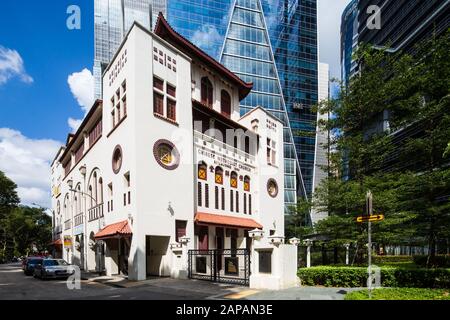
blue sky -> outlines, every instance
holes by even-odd
[[[50,166],[61,144],[65,142],[67,135],[74,128],[69,126],[69,118],[75,124],[81,120],[91,105],[93,91],[91,70],[93,66],[94,45],[93,14],[93,0],[23,0],[19,1],[3,0],[1,5],[0,18],[0,170],[18,184],[18,192],[23,204],[37,203],[42,206],[50,207]],[[320,53],[320,61],[330,64],[331,76],[339,76],[339,32],[341,13],[350,0],[318,0],[318,10]],[[69,16],[66,12],[69,5],[78,5],[81,10],[81,30],[69,30],[65,24]]]
[[[77,2],[61,0],[47,0],[43,1],[23,0],[21,1],[2,1],[2,9],[0,13],[0,45],[17,51],[23,59],[26,72],[34,79],[33,83],[25,83],[15,78],[0,87],[1,114],[0,119],[0,127],[14,128],[26,136],[37,138],[49,138],[64,141],[68,129],[67,120],[69,116],[80,118],[84,115],[73,96],[67,82],[68,75],[86,68],[92,69],[93,59],[93,1],[78,1],[81,11],[81,30],[70,30],[66,27],[67,7]]]

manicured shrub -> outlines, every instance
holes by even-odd
[[[440,268],[450,268],[450,255],[436,255],[433,261],[431,261],[431,267]],[[418,255],[420,256],[415,256],[414,255],[413,260],[415,264],[421,267],[426,267],[427,265],[428,256],[424,255]]]
[[[405,287],[428,288],[450,288],[450,269],[410,269],[390,267],[381,267],[381,285],[384,287]],[[367,287],[367,268],[361,267],[331,267],[323,267],[303,268],[299,269],[298,276],[300,277],[302,285],[310,286],[319,285],[330,287]]]
[[[382,265],[380,264],[400,263],[408,263],[413,262],[413,257],[411,256],[401,255],[397,256],[391,255],[379,256],[375,255],[377,256],[373,256],[373,263]]]
[[[381,289],[377,289],[372,291],[372,299],[375,300],[450,300],[450,296],[448,290],[438,289],[409,288],[408,288],[385,288]],[[368,290],[366,289],[360,291],[356,291],[349,293],[345,296],[345,300],[369,300]]]

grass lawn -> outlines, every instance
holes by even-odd
[[[372,291],[372,299],[375,300],[450,300],[450,289],[433,289],[411,288],[382,288],[380,289],[376,289]],[[369,300],[368,293],[368,289],[365,290],[357,291],[350,293],[345,296],[345,300]]]

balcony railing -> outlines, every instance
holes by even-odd
[[[202,133],[194,130],[194,143],[201,147],[205,147],[209,149],[223,154],[250,165],[254,166],[256,159],[256,157],[245,152],[232,146]]]
[[[103,203],[102,203],[88,210],[89,223],[91,221],[97,220],[104,217],[103,208]]]
[[[70,220],[68,220],[64,222],[64,230],[68,230],[71,229],[72,225],[72,221]]]
[[[75,224],[73,225],[77,226],[82,225],[84,222],[84,213],[81,213],[77,215],[74,218]]]

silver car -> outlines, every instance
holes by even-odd
[[[34,277],[42,279],[53,278],[67,278],[75,272],[70,264],[68,264],[65,260],[61,259],[43,259],[41,264],[36,265],[34,269]]]

